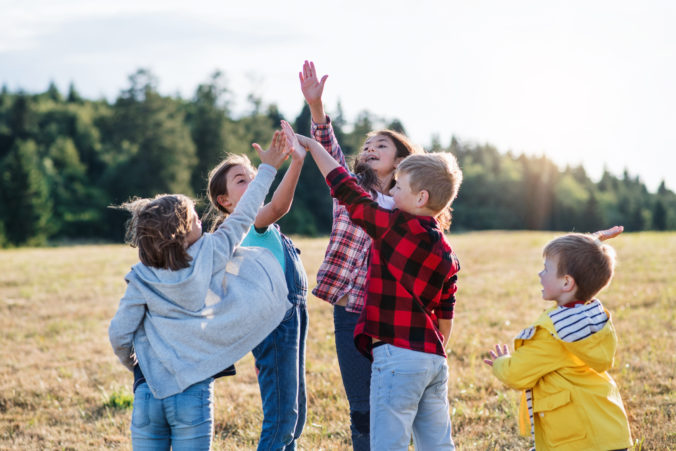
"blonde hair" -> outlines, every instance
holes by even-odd
[[[192,228],[193,212],[193,201],[186,196],[179,194],[161,194],[151,198],[134,198],[119,206],[131,213],[132,217],[126,222],[125,242],[138,249],[140,262],[148,266],[162,269],[177,270],[188,267],[192,258],[188,253],[185,244],[185,240]]]
[[[247,156],[239,154],[229,154],[218,165],[211,170],[208,176],[207,196],[209,200],[210,204],[209,208],[205,216],[206,220],[212,223],[210,230],[214,231],[230,213],[227,209],[218,203],[218,196],[227,195],[227,175],[230,170],[237,166],[242,166],[250,168],[255,174],[256,170]]]
[[[616,256],[614,249],[591,235],[587,234],[571,233],[553,240],[546,245],[543,251],[543,257],[558,257],[557,276],[570,275],[575,281],[577,288],[575,295],[578,300],[585,301],[591,300],[599,292],[609,284],[613,276]]]
[[[443,230],[449,229],[451,222],[451,204],[457,196],[463,176],[456,159],[451,153],[433,153],[413,155],[406,158],[397,166],[396,178],[401,174],[408,174],[411,190],[417,192],[424,190],[428,192],[429,198],[426,206],[432,211],[437,212],[436,216]]]

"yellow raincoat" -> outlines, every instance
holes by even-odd
[[[536,450],[578,451],[583,450],[614,450],[632,447],[632,441],[628,422],[619,391],[614,381],[607,372],[612,366],[617,342],[616,334],[608,311],[603,308],[598,299],[577,308],[554,307],[543,312],[533,325],[518,335],[515,341],[513,355],[495,359],[492,369],[495,376],[511,388],[523,390],[519,414],[520,431],[523,436],[530,433],[530,417],[526,395],[532,395],[532,411]],[[595,321],[585,317],[596,313],[604,319],[598,323],[597,331],[582,328]],[[569,325],[562,326],[555,314],[569,315],[575,312],[580,312],[566,320]],[[563,340],[569,330],[581,331],[573,342]]]

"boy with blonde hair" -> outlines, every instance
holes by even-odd
[[[370,387],[370,447],[374,450],[407,450],[412,436],[416,449],[454,450],[447,393],[448,371],[445,349],[451,332],[459,261],[444,236],[439,220],[450,225],[450,206],[457,194],[463,176],[454,157],[449,153],[418,154],[397,160],[396,183],[390,192],[396,205],[394,210],[383,209],[359,185],[356,178],[336,162],[318,142],[295,134],[288,123],[283,122],[282,127],[291,145],[304,147],[309,150],[331,189],[331,195],[347,208],[351,220],[362,228],[372,239],[365,306],[354,331],[355,344],[361,352],[373,361]]]
[[[537,450],[617,450],[632,447],[632,441],[627,417],[618,388],[607,371],[612,367],[617,343],[617,339],[610,314],[595,296],[609,284],[614,272],[615,251],[601,241],[617,234],[606,235],[601,231],[595,235],[573,233],[557,238],[544,247],[544,268],[539,274],[543,299],[555,301],[557,305],[544,311],[534,323],[516,336],[514,345],[515,351],[511,356],[506,345],[496,345],[490,359],[484,360],[497,378],[511,388],[523,390],[519,419],[521,434],[528,434],[528,423]]]

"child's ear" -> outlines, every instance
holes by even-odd
[[[401,162],[406,157],[396,157],[394,161],[394,168],[396,169]]]
[[[421,208],[426,206],[429,200],[429,192],[426,190],[421,190],[417,195],[416,201],[417,207]]]
[[[563,291],[568,292],[574,292],[576,289],[576,283],[573,277],[567,274],[563,278],[563,285],[562,287]]]
[[[218,195],[216,198],[217,203],[228,211],[230,211],[231,205],[227,195]]]

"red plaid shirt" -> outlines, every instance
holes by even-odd
[[[333,304],[346,295],[348,296],[346,311],[361,313],[363,309],[366,296],[366,283],[368,268],[368,257],[371,245],[371,238],[359,227],[354,224],[350,218],[346,208],[339,204],[334,198],[333,209],[333,219],[331,235],[324,259],[317,273],[317,285],[311,292],[317,297]],[[345,157],[336,139],[330,120],[327,115],[327,122],[323,124],[312,123],[312,135],[333,157],[339,164],[347,169]]]
[[[438,319],[453,319],[457,276],[459,262],[434,218],[414,215],[398,210],[391,211],[379,207],[357,183],[356,179],[343,168],[339,167],[329,173],[326,178],[332,194],[340,203],[346,206],[353,222],[364,228],[373,241],[370,258],[366,304],[354,331],[356,347],[365,355],[371,359],[372,337],[403,348],[446,356],[443,344],[443,337],[438,328]]]

